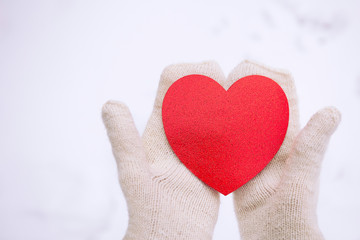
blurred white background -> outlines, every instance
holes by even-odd
[[[121,239],[127,227],[126,203],[117,182],[116,167],[100,114],[102,104],[109,99],[124,101],[130,107],[139,131],[143,131],[151,111],[160,75],[164,67],[172,63],[216,60],[227,75],[241,60],[250,59],[275,67],[289,70],[295,78],[300,104],[301,124],[305,124],[312,114],[324,106],[335,105],[343,114],[342,122],[332,139],[323,163],[318,210],[319,222],[326,239],[360,240],[360,140],[360,2],[356,0],[316,0],[312,1],[296,0],[228,1],[203,0],[161,1],[105,0],[101,1],[69,0],[0,0],[0,240],[104,240]],[[230,196],[222,198],[219,218],[213,239],[240,239]]]

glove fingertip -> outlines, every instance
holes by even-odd
[[[129,109],[128,108],[124,103],[118,101],[112,100],[108,100],[102,107],[102,116],[103,120],[107,120],[110,118],[120,115],[120,113],[130,113]]]
[[[332,107],[328,107],[324,108],[315,114],[313,118],[319,119],[317,120],[322,123],[322,127],[321,130],[329,135],[331,135],[337,128],[341,120],[341,115],[340,111],[336,108],[331,106]]]

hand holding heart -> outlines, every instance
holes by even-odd
[[[242,239],[248,240],[253,239],[271,240],[276,239],[306,239],[317,240],[324,239],[317,224],[316,207],[318,191],[318,183],[322,160],[330,138],[336,129],[340,121],[340,114],[338,110],[332,107],[326,107],[315,114],[300,132],[297,97],[293,80],[289,73],[278,71],[245,61],[237,67],[228,78],[228,84],[230,85],[239,78],[251,74],[257,74],[266,76],[276,81],[283,89],[287,96],[289,104],[289,124],[285,139],[276,155],[262,171],[245,185],[234,192],[234,206]]]
[[[219,196],[218,192],[209,187],[201,181],[182,164],[172,150],[165,135],[162,120],[162,104],[166,91],[176,80],[190,74],[200,74],[208,76],[222,84],[226,80],[218,65],[213,62],[198,64],[182,64],[169,66],[162,73],[153,110],[142,138],[138,134],[128,109],[124,104],[112,101],[105,104],[103,108],[103,120],[108,133],[118,168],[120,185],[127,201],[129,216],[129,223],[125,239],[211,239],[217,219],[219,206]]]
[[[216,63],[210,62],[199,64],[183,64],[171,66],[165,69],[162,75],[153,111],[142,138],[138,134],[128,109],[124,104],[111,101],[103,106],[103,118],[117,163],[120,183],[128,205],[129,217],[129,224],[125,239],[211,239],[218,213],[219,203],[219,193],[200,180],[178,159],[170,145],[165,134],[162,118],[162,108],[165,95],[169,88],[176,80],[189,75],[203,75],[212,79],[225,89],[241,78],[251,75],[259,75],[267,77],[279,84],[286,95],[289,106],[289,118],[287,131],[284,141],[274,157],[263,170],[234,193],[235,210],[238,217],[240,229],[243,239],[321,239],[321,235],[317,228],[316,224],[314,196],[316,189],[315,184],[320,167],[320,161],[329,138],[339,122],[339,113],[330,107],[316,114],[297,138],[299,130],[296,93],[292,79],[288,74],[245,61],[233,70],[227,81]],[[307,234],[313,234],[313,238],[300,237]]]

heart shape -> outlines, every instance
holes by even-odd
[[[227,91],[218,83],[209,77],[201,75],[189,75],[179,79],[170,86],[164,98],[162,108],[162,116],[164,128],[168,141],[174,152],[186,167],[202,181],[222,194],[226,195],[236,190],[258,174],[270,161],[278,151],[285,137],[289,119],[289,108],[286,96],[281,87],[272,79],[258,75],[247,76],[236,81]]]

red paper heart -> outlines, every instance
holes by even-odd
[[[201,75],[188,75],[178,80],[169,87],[164,99],[162,109],[162,116],[165,133],[170,145],[177,156],[189,170],[205,183],[221,193],[226,195],[236,190],[258,174],[270,161],[278,151],[285,137],[288,125],[289,115],[289,108],[286,96],[281,87],[271,79],[260,75],[253,75],[242,78],[235,82],[227,91],[219,84],[211,78]]]

